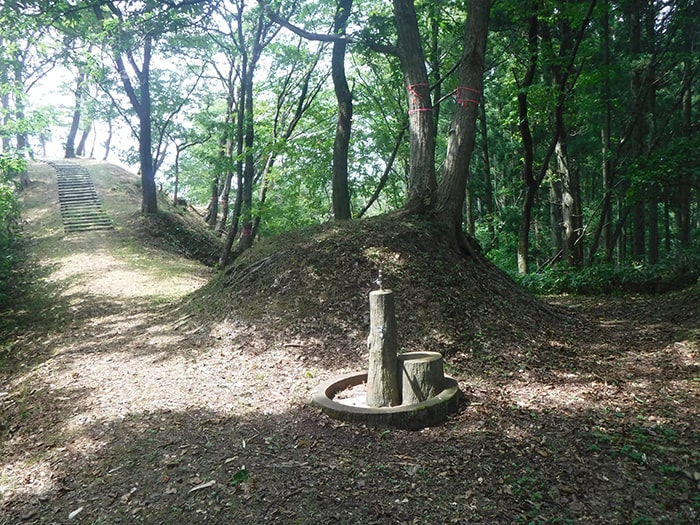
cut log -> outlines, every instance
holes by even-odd
[[[397,344],[397,332],[393,294],[392,290],[378,290],[370,292],[369,298],[370,306],[370,331],[367,341],[369,349],[369,365],[368,369],[366,403],[371,407],[385,407],[399,405],[401,402],[397,378],[397,366],[396,362]]]
[[[420,403],[439,394],[443,390],[444,384],[443,359],[439,352],[409,352],[398,355],[398,370],[401,394],[401,405],[408,405]]]

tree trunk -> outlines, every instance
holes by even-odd
[[[224,183],[219,195],[218,193],[218,184],[216,188],[212,187],[212,198],[213,200],[215,191],[219,196],[220,204],[217,202],[217,207],[216,214],[210,218],[210,222],[215,224],[215,232],[219,234],[224,231],[228,219],[231,187],[232,181],[235,174],[229,165],[232,161],[231,155],[227,154],[225,158],[227,159],[227,166]]]
[[[332,58],[332,76],[338,107],[338,116],[333,149],[332,190],[332,201],[335,220],[347,220],[351,219],[350,198],[348,183],[348,154],[351,135],[351,126],[353,110],[352,94],[348,86],[345,71],[345,61],[346,45],[345,41],[335,41],[333,45]],[[334,26],[335,34],[344,34],[352,6],[353,0],[338,0]]]
[[[526,195],[524,200],[519,228],[517,254],[517,266],[519,274],[527,274],[529,270],[529,235],[533,208],[537,190],[539,185],[535,179],[534,168],[534,143],[530,127],[528,115],[528,102],[527,95],[528,89],[533,83],[537,66],[538,44],[538,30],[537,3],[533,1],[528,4],[529,17],[528,40],[528,66],[522,82],[518,83],[519,90],[517,95],[519,119],[519,129],[523,146],[523,179],[526,189]]]
[[[29,147],[26,131],[21,129],[16,135],[16,147],[18,151],[23,157],[32,156]],[[24,93],[18,93],[15,98],[15,114],[18,122],[23,123],[25,119],[25,106]],[[15,63],[14,73],[16,86],[24,86],[24,67],[22,61],[18,60]],[[26,167],[18,173],[21,187],[26,188],[31,184]]]
[[[243,199],[243,177],[244,165],[243,161],[244,143],[244,127],[246,108],[246,90],[244,84],[244,80],[248,75],[248,55],[247,50],[241,49],[241,56],[242,63],[241,68],[238,107],[236,123],[236,163],[235,161],[237,179],[236,192],[236,200],[230,226],[219,263],[223,266],[227,265],[230,261],[233,245],[235,238],[238,233],[238,229]],[[230,191],[222,191],[222,199],[226,199],[227,207]]]
[[[690,232],[691,228],[691,204],[692,200],[691,181],[689,174],[684,174],[681,180],[680,187],[678,191],[678,220],[679,240],[682,248],[689,248],[691,244]],[[692,114],[693,104],[692,91],[694,72],[694,65],[689,58],[684,65],[682,116],[683,135],[689,138],[693,135]],[[691,43],[689,52],[693,52],[693,46]]]
[[[210,228],[215,227],[218,215],[219,193],[219,185],[220,183],[218,169],[213,178],[211,184],[211,194],[206,214],[204,218],[205,221]]]
[[[10,90],[4,88],[10,83],[9,72],[9,65],[7,60],[0,60],[0,87],[2,87],[0,99],[0,113],[2,116],[2,123],[3,127],[9,126],[11,113],[10,106]],[[4,152],[8,152],[11,148],[11,142],[10,137],[6,134],[2,134],[1,140],[2,150]],[[0,48],[4,48],[5,42],[2,36],[0,34]]]
[[[84,70],[81,68],[78,74],[75,91],[74,90],[75,102],[71,125],[66,139],[65,148],[65,158],[74,158],[76,155],[75,146],[75,142],[79,128],[81,116],[84,85],[86,75]]]
[[[479,0],[469,0],[467,19],[465,26],[464,49],[461,60],[459,84],[456,93],[457,103],[450,128],[443,174],[437,192],[435,211],[446,222],[452,242],[460,247],[459,240],[462,236],[463,210],[469,173],[469,168],[477,131],[476,126],[483,87],[484,58],[487,38],[490,3]],[[474,255],[470,250],[469,255]]]
[[[408,103],[409,125],[410,157],[406,209],[409,213],[422,213],[431,209],[437,187],[435,169],[435,127],[432,103],[424,53],[413,0],[393,0],[395,22],[398,36],[397,45],[398,54],[406,85]]]
[[[155,169],[152,151],[152,130],[150,84],[150,67],[152,38],[147,34],[144,45],[143,67],[138,76],[140,91],[140,102],[137,109],[140,127],[139,132],[139,155],[141,170],[142,198],[142,213],[147,214],[156,213],[158,209],[157,204],[157,194],[155,180]]]
[[[92,122],[89,122],[85,127],[81,135],[81,137],[75,152],[76,156],[86,156],[86,142],[89,135],[92,130]]]
[[[489,240],[492,241],[496,236],[494,216],[495,211],[493,191],[493,183],[491,173],[491,169],[490,156],[488,144],[488,131],[485,106],[485,100],[482,96],[482,102],[480,106],[480,116],[481,124],[480,128],[482,153],[484,166],[484,192],[483,201],[487,217]]]
[[[571,266],[578,267],[582,264],[583,248],[580,238],[583,230],[582,217],[580,187],[576,171],[570,168],[566,140],[566,131],[564,128],[561,133],[556,149],[558,171],[561,179],[562,235],[563,235],[562,244],[564,259]]]
[[[556,257],[563,252],[563,219],[562,214],[563,208],[561,204],[563,200],[562,197],[562,186],[560,177],[552,177],[550,184],[550,224],[552,251],[552,257]]]
[[[241,234],[238,247],[239,253],[249,249],[252,245],[253,240],[252,237],[253,206],[252,202],[254,178],[255,174],[255,160],[253,155],[254,137],[253,92],[255,63],[252,62],[248,71],[248,75],[244,78],[245,100],[245,128],[244,137],[245,165],[243,173],[242,190],[242,198],[241,221],[242,223]]]
[[[112,137],[113,139],[113,127],[111,119],[109,119],[108,122],[108,134],[107,138],[105,142],[105,152],[102,160],[105,161],[107,160],[110,152]]]
[[[517,265],[518,273],[522,275],[529,273],[529,234],[532,218],[532,213],[537,189],[527,185],[526,195],[522,210],[519,228],[517,255]]]
[[[601,143],[603,186],[604,193],[599,222],[595,230],[591,244],[588,264],[592,266],[602,236],[606,253],[611,252],[615,247],[612,243],[612,197],[614,180],[613,165],[611,154],[611,107],[608,69],[609,59],[609,27],[607,22],[608,14],[606,8],[604,25],[605,31],[604,61],[603,94],[605,109],[605,117],[603,127],[601,131]]]
[[[631,70],[630,84],[633,106],[632,114],[635,118],[635,124],[632,139],[633,154],[638,157],[644,155],[645,149],[645,137],[647,132],[646,117],[647,106],[646,101],[646,87],[644,79],[644,60],[640,60],[642,53],[642,36],[643,0],[633,0],[629,5],[628,17],[630,21],[630,49],[632,61],[636,63],[635,67]],[[632,206],[632,236],[631,255],[637,259],[645,257],[645,205],[640,195]]]
[[[649,237],[648,242],[648,260],[650,264],[657,264],[659,261],[660,246],[659,229],[658,204],[658,192],[656,188],[652,188],[650,192],[648,211]]]
[[[157,212],[157,194],[155,180],[155,168],[152,150],[152,130],[150,84],[150,68],[152,56],[153,35],[147,32],[143,37],[142,63],[140,68],[136,67],[135,58],[130,48],[125,51],[113,48],[113,55],[117,73],[139,121],[139,154],[142,190],[142,213],[148,214]],[[132,82],[124,60],[125,55],[133,66],[134,71],[139,84],[137,90]],[[105,17],[104,13],[98,5],[93,6],[93,12],[99,21],[104,21]]]

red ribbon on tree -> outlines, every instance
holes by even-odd
[[[481,91],[469,87],[463,86],[459,86],[456,90],[456,101],[458,105],[464,108],[470,103],[479,104],[478,98],[471,98],[475,96],[480,98]]]
[[[420,86],[424,86],[429,87],[429,84],[425,83],[419,83],[413,84],[407,86],[408,91],[413,96],[412,105],[419,106],[419,101],[423,99],[415,89]],[[422,108],[418,107],[418,108],[410,109],[408,113],[411,114],[417,112],[431,111],[434,109],[431,107],[426,107]]]

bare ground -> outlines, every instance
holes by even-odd
[[[132,210],[138,193],[129,176],[89,162],[107,210],[117,224],[115,231],[63,235],[49,167],[33,166],[33,185],[25,195],[27,229],[39,284],[22,303],[29,307],[17,313],[22,328],[3,337],[0,359],[0,523],[411,523],[555,523],[688,524],[700,521],[700,363],[698,352],[700,294],[695,290],[662,295],[591,298],[556,297],[543,307],[522,297],[514,308],[485,300],[465,311],[458,302],[437,307],[425,298],[445,284],[432,275],[409,280],[399,251],[381,255],[397,262],[389,271],[404,302],[398,321],[407,348],[442,348],[465,397],[460,412],[441,426],[416,432],[348,425],[327,418],[309,404],[310,391],[321,381],[339,373],[364,368],[365,292],[344,283],[363,268],[359,259],[335,276],[306,266],[304,282],[293,273],[306,249],[288,250],[261,282],[251,269],[211,280],[215,272],[201,264],[150,241]],[[301,297],[314,296],[308,304],[295,295],[296,309],[282,299],[292,294],[288,286],[310,286]],[[237,293],[268,290],[242,311]],[[476,283],[467,294],[512,294]],[[355,297],[344,310],[336,305],[345,295]],[[462,328],[449,331],[440,322],[459,323]]]

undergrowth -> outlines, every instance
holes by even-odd
[[[2,332],[6,323],[7,313],[12,309],[13,297],[18,296],[18,278],[17,271],[24,258],[20,217],[20,204],[17,195],[18,185],[14,179],[13,174],[24,167],[24,163],[1,153],[0,158],[0,309],[0,334]]]
[[[516,281],[527,290],[536,294],[567,294],[590,295],[626,293],[659,293],[683,289],[696,283],[700,274],[700,251],[688,251],[667,258],[654,265],[643,263],[630,263],[623,265],[616,265],[599,263],[593,266],[578,269],[560,265],[554,266],[542,271],[522,276],[513,276]]]

